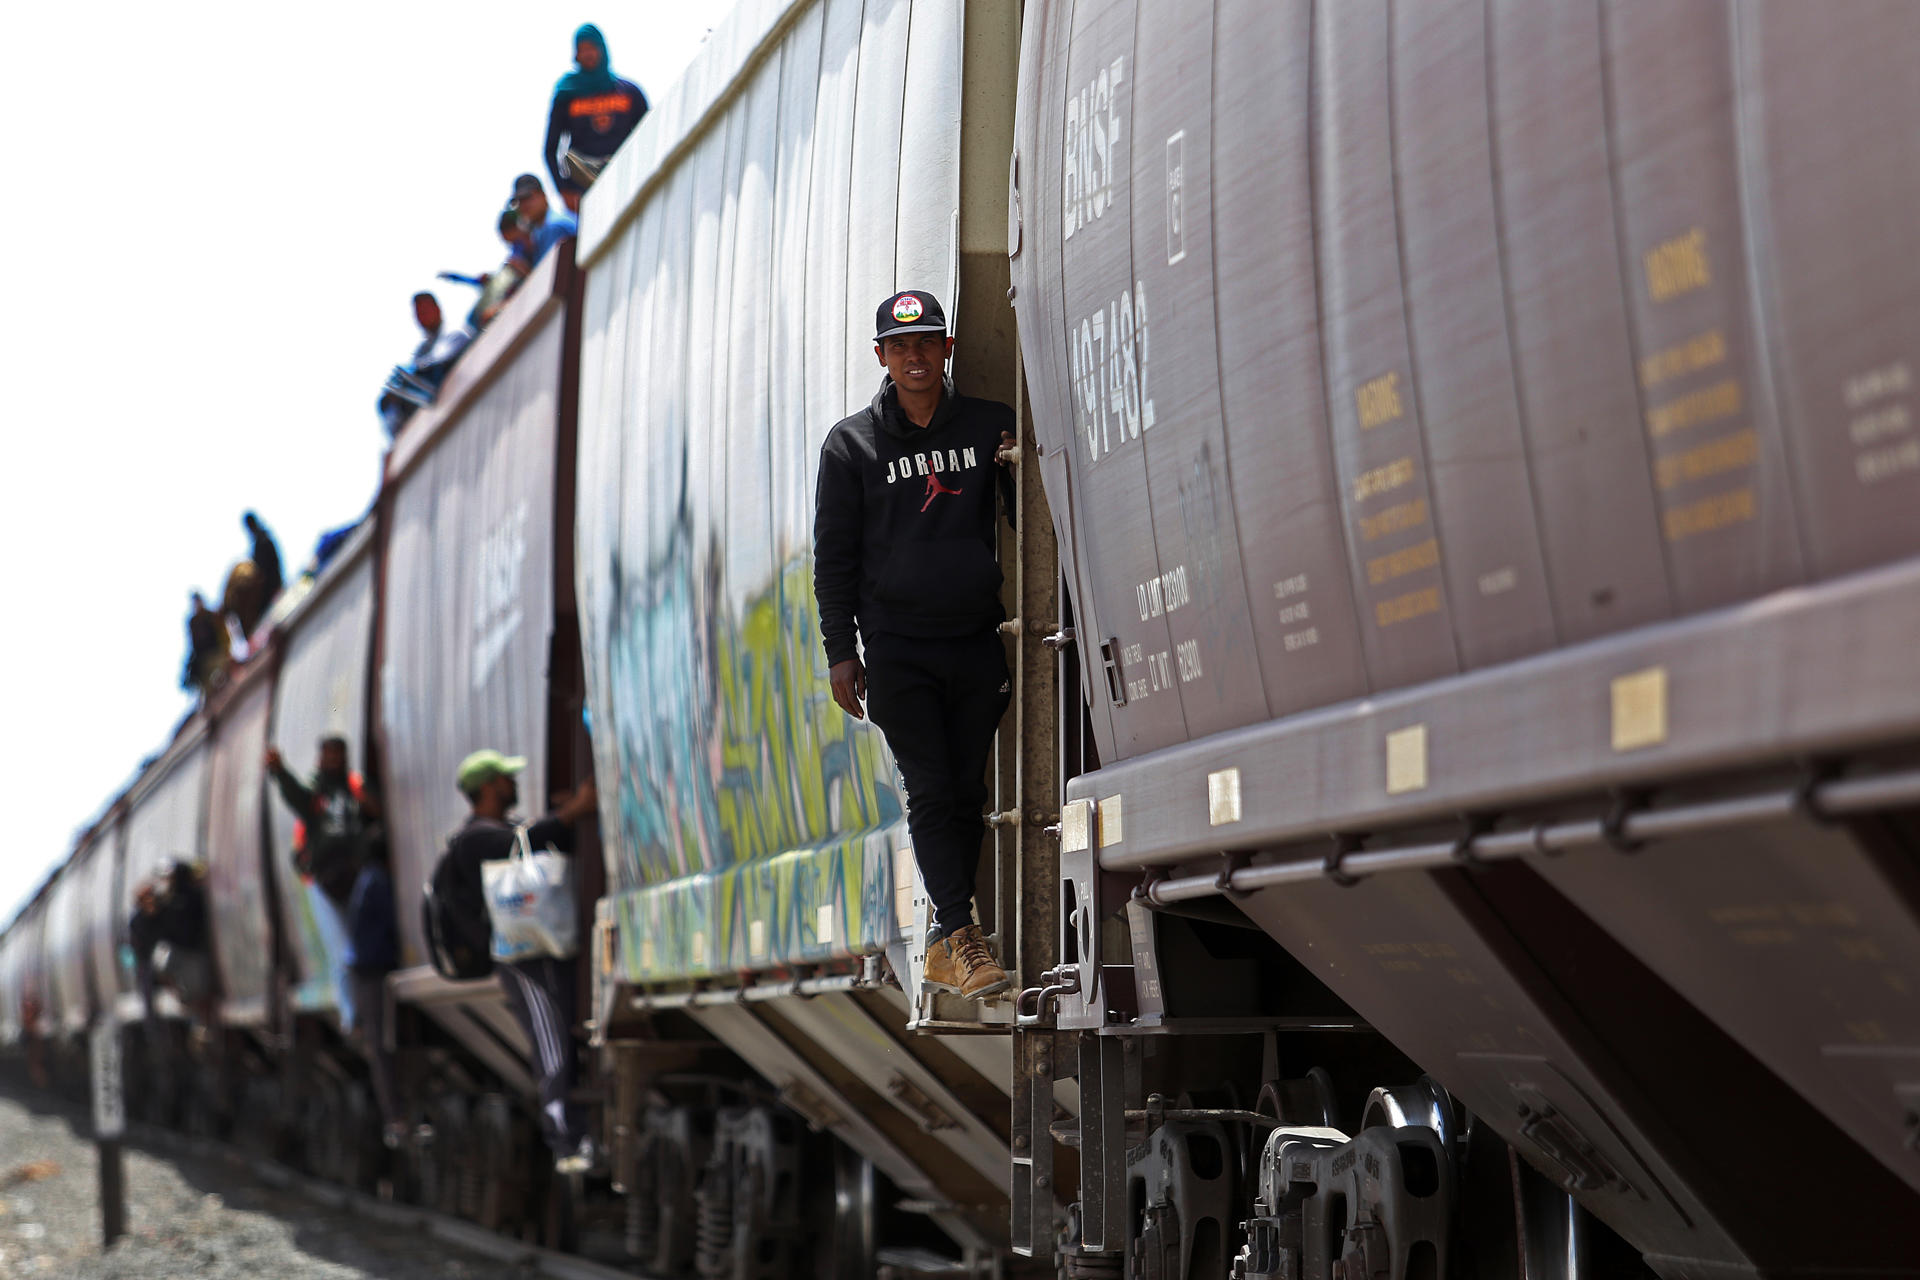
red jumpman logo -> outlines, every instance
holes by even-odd
[[[927,479],[926,497],[920,510],[923,514],[936,497],[942,494],[960,495],[961,489],[947,487],[941,482],[938,473],[929,472]]]

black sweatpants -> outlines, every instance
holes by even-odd
[[[383,1123],[392,1124],[404,1121],[394,1070],[393,1056],[386,1044],[387,1026],[386,972],[349,967],[347,973],[353,996],[354,1031],[361,1037]]]
[[[574,961],[540,956],[513,962],[496,962],[495,968],[511,1008],[532,1048],[541,1103],[541,1123],[544,1139],[557,1156],[574,1154],[582,1136],[578,1109],[568,1101],[576,1076],[576,1050],[572,1032],[575,1007]]]
[[[1012,698],[1003,645],[996,631],[988,630],[970,637],[929,639],[880,634],[864,638],[868,715],[884,735],[903,780],[914,852],[935,913],[935,928],[944,936],[972,923],[975,881],[985,827],[982,814],[988,795],[985,774],[997,728]]]

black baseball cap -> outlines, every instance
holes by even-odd
[[[931,293],[915,290],[892,295],[880,304],[876,313],[876,343],[895,334],[936,332],[947,333],[947,324],[943,308]]]
[[[528,173],[519,175],[514,181],[509,206],[512,207],[523,195],[532,194],[539,194],[544,195],[544,190],[538,176]]]

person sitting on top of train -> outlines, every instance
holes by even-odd
[[[187,625],[187,661],[180,673],[180,688],[199,690],[202,695],[212,693],[226,679],[228,663],[233,660],[233,636],[227,632],[227,619],[208,604],[206,597],[195,591],[188,598]]]
[[[253,636],[284,584],[280,558],[271,534],[252,511],[243,515],[243,524],[250,536],[250,553],[248,558],[235,564],[228,577],[220,611],[233,619],[251,649]]]
[[[292,853],[295,867],[344,910],[372,845],[379,841],[380,802],[361,774],[350,767],[347,741],[335,733],[320,739],[315,774],[304,784],[287,768],[279,748],[270,745],[265,752],[265,766],[284,802],[296,816]]]
[[[259,571],[263,599],[262,612],[271,607],[284,588],[285,584],[283,567],[276,542],[271,532],[252,510],[243,513],[243,525],[249,537],[249,558]]]
[[[507,1000],[536,1057],[543,1135],[561,1172],[584,1172],[594,1164],[595,1150],[578,1107],[569,1101],[576,1073],[577,1050],[573,1036],[576,1002],[575,966],[573,960],[539,956],[494,963]],[[456,785],[471,806],[469,820],[454,834],[433,878],[433,889],[449,909],[463,913],[471,930],[491,936],[482,887],[481,864],[509,858],[516,844],[516,827],[511,816],[519,801],[517,778],[528,762],[488,749],[466,756],[456,771]],[[531,847],[572,853],[576,824],[596,811],[597,793],[591,777],[551,813],[529,825],[527,833]]]
[[[532,269],[528,234],[517,213],[509,207],[498,214],[498,233],[508,249],[508,256],[503,264],[485,277],[481,294],[468,316],[468,325],[475,330],[483,329],[498,313]]]
[[[471,340],[472,334],[463,328],[447,330],[438,298],[428,290],[413,294],[412,302],[415,317],[423,335],[413,354],[409,369],[414,378],[436,391]]]
[[[415,292],[411,300],[415,318],[423,334],[408,364],[395,367],[384,386],[378,411],[389,436],[394,436],[416,410],[432,403],[441,384],[472,338],[471,332],[464,328],[445,330],[443,313],[436,296],[428,291]]]
[[[612,73],[605,40],[596,25],[582,24],[574,34],[575,69],[562,76],[556,84],[549,115],[544,151],[547,167],[568,210],[578,213],[580,196],[650,108],[640,87]],[[567,136],[567,149],[562,155],[561,136]]]
[[[313,558],[309,569],[305,571],[305,576],[315,579],[347,544],[351,536],[361,525],[366,518],[364,515],[348,523],[322,532],[316,540]]]
[[[519,217],[528,234],[528,256],[532,265],[537,266],[555,245],[574,236],[577,230],[577,220],[568,212],[551,210],[543,188],[536,175],[522,174],[515,179],[509,206]]]
[[[886,374],[870,406],[836,424],[823,443],[818,476],[815,525],[815,586],[834,699],[854,719],[868,713],[884,735],[904,781],[912,846],[935,914],[926,957],[925,986],[980,999],[1010,986],[973,915],[973,895],[984,830],[985,771],[998,724],[1011,700],[1010,676],[997,626],[1004,619],[996,554],[996,498],[1014,518],[1008,464],[1015,446],[1013,411],[1005,404],[961,396],[944,374],[953,347],[942,308],[930,293],[910,290],[887,297],[877,310],[875,352]]]

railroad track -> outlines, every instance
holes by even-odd
[[[135,1143],[155,1151],[223,1163],[277,1190],[295,1192],[323,1206],[400,1228],[425,1232],[449,1244],[496,1261],[531,1266],[538,1274],[558,1280],[659,1280],[649,1275],[534,1245],[492,1232],[474,1223],[422,1207],[389,1201],[304,1174],[275,1161],[247,1153],[230,1144],[211,1139],[190,1137],[150,1125],[130,1123],[127,1136]]]

